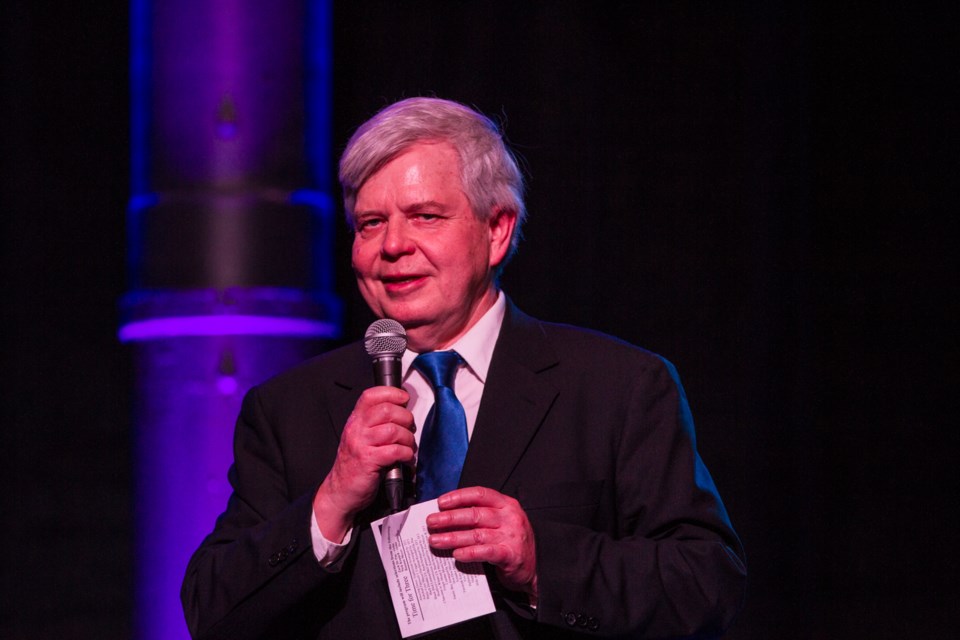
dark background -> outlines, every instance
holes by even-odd
[[[949,390],[958,384],[957,304],[958,24],[955,10],[771,2],[752,8],[715,3],[485,2],[336,2],[334,137],[338,154],[354,126],[394,99],[428,93],[461,100],[501,119],[529,174],[529,218],[524,245],[504,277],[504,288],[531,314],[604,330],[668,356],[681,370],[697,421],[699,444],[746,546],[751,576],[747,604],[729,638],[953,638],[958,620],[957,541],[951,523],[958,495],[956,400]],[[109,638],[129,636],[132,603],[130,353],[116,341],[116,302],[125,290],[124,210],[128,193],[128,8],[119,0],[46,6],[27,0],[7,0],[0,9],[2,61],[0,128],[0,310],[2,314],[0,386],[0,550],[0,636],[7,638]],[[337,292],[346,303],[345,334],[359,336],[368,318],[346,268],[350,235],[339,227]]]

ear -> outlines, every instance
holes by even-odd
[[[517,212],[511,209],[496,207],[491,214],[488,223],[490,242],[490,267],[493,268],[502,263],[509,251],[514,229],[517,222]]]

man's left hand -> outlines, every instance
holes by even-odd
[[[528,593],[537,598],[535,540],[530,522],[517,500],[491,489],[482,487],[468,487],[447,493],[437,498],[440,512],[429,515],[426,522],[430,533],[429,544],[435,549],[452,549],[454,558],[461,562],[486,562],[494,566],[501,583],[509,589]]]

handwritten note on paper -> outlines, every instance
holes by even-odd
[[[494,612],[495,608],[486,577],[479,563],[457,563],[450,552],[437,551],[429,548],[426,516],[439,510],[435,500],[412,506],[406,511],[388,516],[371,524],[390,587],[391,596],[402,637],[407,638]]]

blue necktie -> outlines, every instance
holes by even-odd
[[[417,502],[425,502],[456,488],[458,484],[467,449],[468,442],[465,412],[454,392],[454,382],[459,365],[465,362],[454,350],[421,354],[413,361],[413,367],[426,377],[434,389],[435,401],[427,416],[420,442],[417,465]]]

